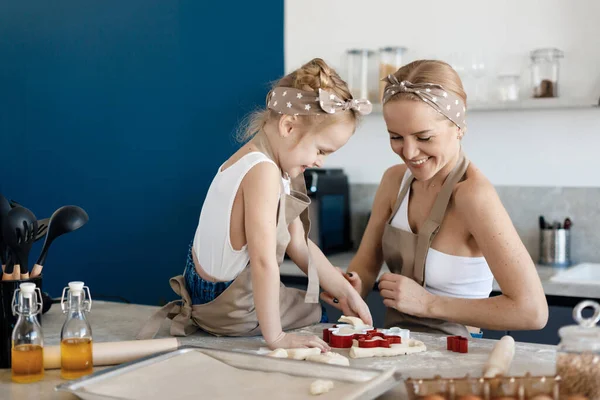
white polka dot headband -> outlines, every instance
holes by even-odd
[[[414,84],[408,81],[399,82],[396,76],[391,74],[382,80],[388,83],[384,91],[382,102],[384,104],[392,98],[396,93],[412,93],[416,95],[438,112],[442,114],[463,131],[466,127],[466,108],[464,103],[461,98],[451,92],[447,91],[440,85],[429,83]]]
[[[292,115],[306,115],[333,114],[343,111],[349,110],[353,110],[362,115],[369,114],[372,110],[372,104],[367,99],[352,99],[345,101],[341,99],[336,95],[330,92],[320,89],[316,92],[312,91],[307,91],[286,87],[276,87],[271,91],[267,97],[267,107],[281,114]]]

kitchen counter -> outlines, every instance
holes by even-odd
[[[555,268],[537,265],[536,268],[540,277],[544,291],[547,296],[570,297],[580,299],[600,299],[600,286],[595,284],[570,283],[564,282],[555,282],[551,280],[552,276],[563,270]],[[298,281],[306,279],[306,275],[289,259],[285,259],[280,269],[280,273],[284,282],[286,278]],[[351,251],[328,256],[328,259],[336,266],[346,270],[355,253]],[[500,287],[494,279],[493,288],[493,292],[500,292]],[[381,269],[380,276],[384,273],[389,271],[388,267],[384,264]]]
[[[446,351],[446,336],[440,335],[414,333],[413,337],[424,342],[428,349],[424,353],[388,358],[379,358],[351,360],[351,366],[366,368],[384,368],[395,367],[406,377],[421,378],[432,377],[437,374],[448,377],[460,377],[468,373],[477,376],[481,374],[484,363],[496,341],[487,339],[474,339],[470,341],[468,355]],[[139,329],[146,320],[158,307],[96,301],[89,316],[94,336],[94,341],[99,342],[126,340],[133,340]],[[46,371],[45,377],[42,381],[30,384],[13,384],[10,379],[10,369],[0,370],[0,400],[17,399],[21,400],[68,399],[77,399],[70,394],[54,392],[54,387],[66,381],[60,380],[60,370]],[[550,375],[555,373],[555,346],[524,343],[517,343],[515,357],[510,370],[511,375],[523,375],[527,372],[538,375]],[[197,333],[189,337],[180,339],[181,345],[193,345],[211,348],[232,350],[257,354],[263,352],[265,344],[260,337],[240,338],[218,338],[202,333]],[[60,313],[60,307],[54,304],[49,312],[43,316],[43,326],[46,345],[55,345],[59,343],[60,330],[65,317]],[[400,385],[384,395],[380,399],[406,398],[405,385]],[[298,330],[299,332],[319,334],[326,325],[317,325]],[[157,337],[168,337],[169,322],[165,320]],[[198,385],[201,394],[201,374],[199,374]]]

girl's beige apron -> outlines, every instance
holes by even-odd
[[[402,230],[392,226],[391,223],[410,187],[414,177],[410,177],[400,191],[392,213],[385,227],[382,243],[384,259],[391,272],[411,278],[422,286],[426,286],[425,277],[425,263],[428,251],[433,240],[438,231],[445,214],[454,187],[464,175],[467,169],[469,162],[461,151],[456,165],[445,181],[436,199],[428,217],[420,228],[418,234]],[[453,335],[461,335],[469,338],[470,334],[464,325],[431,318],[421,318],[402,313],[395,309],[388,308],[386,312],[384,327],[399,326],[416,331],[445,333]]]
[[[172,319],[170,334],[176,336],[187,336],[200,328],[214,335],[233,336],[253,336],[261,333],[254,305],[250,265],[248,264],[227,289],[211,302],[192,306],[191,298],[185,286],[183,274],[170,279],[171,288],[182,298],[166,305],[153,315],[138,334],[137,339],[149,339],[155,336],[165,318]],[[298,328],[320,322],[322,310],[318,301],[319,291],[319,282],[317,272],[309,253],[308,284],[307,292],[287,287],[280,283],[279,300],[282,329],[286,330]],[[311,201],[306,194],[304,178],[302,174],[291,181],[291,195],[286,194],[282,183],[276,230],[276,254],[278,265],[282,263],[286,249],[290,241],[289,224],[299,216],[303,224],[306,241],[310,226],[307,208]],[[266,140],[262,134],[257,143],[258,149],[272,159],[274,159]],[[197,264],[196,256],[193,263]]]

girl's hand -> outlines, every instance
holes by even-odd
[[[356,288],[360,289],[362,283],[358,274],[354,273],[350,276],[346,274],[338,268],[338,269],[346,278],[350,285],[346,285],[345,291],[345,296],[339,299],[326,292],[322,292],[320,296],[321,299],[330,305],[342,311],[343,315],[350,316],[357,316],[367,325],[373,325],[372,317],[368,306],[362,298]]]
[[[350,288],[349,292],[343,302],[339,303],[346,305],[342,307],[342,312],[347,316],[356,316],[360,318],[364,323],[368,325],[373,326],[373,322],[371,314],[368,306],[358,292]]]
[[[274,350],[278,348],[290,349],[293,348],[313,348],[311,347],[319,348],[323,352],[331,351],[328,344],[318,337],[314,335],[301,335],[283,332],[272,342],[267,344],[270,349]]]
[[[410,278],[398,274],[388,273],[384,273],[380,279],[379,284],[379,289],[380,293],[383,298],[383,302],[386,306],[407,314],[420,317],[427,317],[429,307],[435,296],[428,292],[420,285]]]

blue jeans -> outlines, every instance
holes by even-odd
[[[196,271],[192,253],[192,244],[190,242],[185,269],[183,274],[186,288],[192,300],[192,304],[205,304],[214,300],[230,286],[233,282],[233,280],[225,282],[210,282],[201,278]],[[324,306],[321,303],[322,315],[320,323],[328,323],[329,320]]]
[[[215,299],[229,287],[233,281],[223,282],[210,282],[201,278],[196,271],[192,255],[192,244],[190,244],[187,257],[185,269],[183,274],[185,282],[186,288],[192,300],[192,304],[204,304],[212,301]]]

